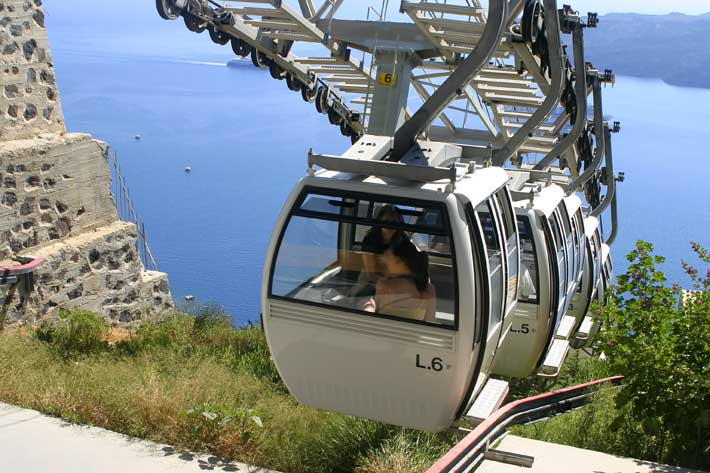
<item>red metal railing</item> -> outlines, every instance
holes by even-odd
[[[32,259],[24,264],[10,266],[6,266],[0,267],[0,277],[16,276],[32,272],[39,266],[46,261],[46,257],[40,256]]]
[[[589,402],[589,397],[605,383],[619,385],[624,378],[620,376],[615,376],[558,390],[519,400],[507,404],[499,409],[467,435],[446,454],[427,470],[427,473],[438,473],[467,472],[473,470],[481,460],[488,446],[503,434],[512,425],[528,423],[581,407]]]

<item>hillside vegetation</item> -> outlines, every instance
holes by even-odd
[[[710,13],[695,16],[678,14],[660,15],[645,15],[629,13],[616,13],[600,16],[598,28],[585,30],[586,56],[599,69],[612,69],[617,74],[648,78],[659,78],[670,84],[682,86],[710,88],[710,49],[707,43],[710,36]]]
[[[269,356],[264,334],[259,327],[233,328],[229,315],[208,306],[192,314],[176,313],[159,322],[150,322],[117,341],[101,317],[80,310],[65,314],[57,325],[0,335],[0,401],[52,414],[77,423],[89,424],[134,436],[290,473],[299,472],[413,473],[424,471],[456,442],[457,437],[450,433],[428,434],[309,408],[297,404],[282,383]],[[601,315],[607,327],[599,339],[609,361],[601,361],[581,353],[572,353],[559,378],[552,383],[535,377],[511,382],[512,398],[519,398],[620,373],[626,376],[625,389],[601,391],[590,407],[535,425],[515,428],[516,434],[620,455],[692,467],[710,468],[709,444],[710,406],[710,271],[702,273],[686,263],[686,270],[702,293],[679,307],[680,288],[666,285],[664,275],[654,266],[663,260],[653,254],[650,245],[642,243],[630,256],[629,272],[619,278],[619,289]],[[698,245],[694,246],[699,257],[710,265],[710,255]]]

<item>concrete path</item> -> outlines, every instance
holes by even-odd
[[[532,468],[526,468],[485,460],[475,473],[622,473],[703,473],[696,470],[692,470],[644,461],[620,457],[588,450],[554,444],[512,436],[508,436],[494,449],[508,452],[521,454],[535,457]]]
[[[0,403],[0,472],[7,473],[192,473],[216,472],[273,473],[268,470],[231,462],[225,462],[213,456],[177,452],[172,447],[136,439],[102,429],[75,425],[37,412]]]

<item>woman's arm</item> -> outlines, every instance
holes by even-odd
[[[366,274],[369,281],[375,281],[377,276],[378,262],[377,260],[378,256],[376,253],[366,252],[362,254],[363,260],[363,265],[364,271]]]

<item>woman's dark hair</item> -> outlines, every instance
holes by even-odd
[[[400,212],[395,205],[387,204],[381,207],[378,211],[375,218],[377,222],[403,224],[404,220]],[[368,233],[374,244],[384,247],[386,244],[382,236],[382,226],[373,226]],[[401,238],[403,234],[402,230],[397,229],[393,237],[392,241]]]
[[[402,260],[407,267],[412,273],[415,284],[419,292],[422,293],[426,290],[429,284],[429,278],[428,255],[424,252],[420,251],[412,241],[407,238],[402,238],[394,239],[388,249],[393,254]]]

